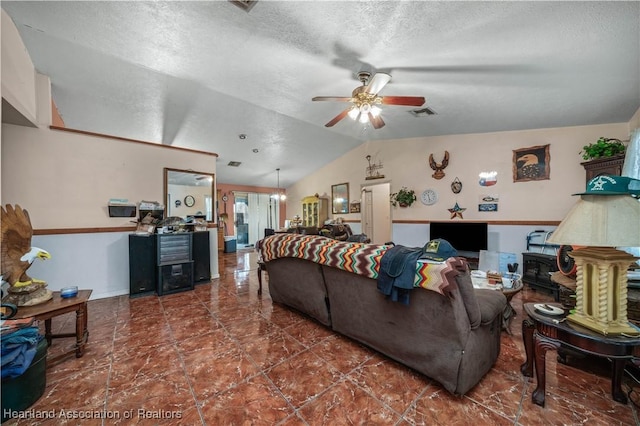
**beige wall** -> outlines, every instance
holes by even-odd
[[[360,186],[374,181],[366,181],[367,155],[372,155],[372,161],[382,161],[383,167],[380,172],[386,176],[380,181],[390,181],[392,193],[404,186],[414,189],[418,195],[427,188],[434,188],[439,194],[439,200],[435,205],[425,206],[418,200],[411,208],[392,208],[392,219],[413,221],[450,220],[449,209],[456,203],[467,209],[463,214],[465,220],[500,221],[560,221],[576,200],[571,194],[583,189],[585,184],[585,173],[579,153],[584,145],[595,141],[601,136],[626,140],[629,136],[629,123],[601,125],[464,135],[457,135],[371,142],[367,142],[288,188],[287,211],[289,217],[301,213],[301,198],[314,193],[329,196],[332,183],[350,182],[350,201],[360,199]],[[550,144],[550,180],[513,183],[512,171],[513,150]],[[431,178],[433,171],[429,166],[428,157],[432,152],[439,163],[447,150],[450,155],[449,166],[444,170],[446,175],[441,181]],[[484,194],[496,194],[500,199],[498,213],[478,212],[478,200]],[[498,183],[490,187],[482,187],[478,184],[480,171],[498,171]],[[457,176],[463,184],[463,190],[458,195],[451,193],[450,184]],[[341,215],[348,220],[360,221],[360,214]]]
[[[2,204],[18,204],[29,211],[34,229],[83,228],[132,226],[129,218],[112,218],[108,216],[107,205],[110,198],[127,199],[131,202],[148,201],[158,201],[163,204],[163,168],[192,169],[214,174],[216,170],[216,156],[158,146],[43,128],[39,129],[2,124]]]
[[[631,119],[629,123],[629,130],[631,131],[635,129],[640,128],[640,108],[639,108]]]
[[[17,29],[8,14],[2,9],[1,14],[1,67],[2,79],[1,83],[2,95],[13,107],[32,123],[36,124],[37,118],[36,93],[36,71]]]

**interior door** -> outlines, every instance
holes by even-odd
[[[369,188],[363,188],[361,197],[362,201],[362,211],[361,216],[362,228],[362,232],[365,234],[373,241],[374,236],[373,221],[373,191]]]
[[[392,240],[391,206],[389,201],[390,189],[390,182],[372,185],[362,186],[362,198],[364,206],[362,210],[362,223],[363,231],[371,240],[375,244],[383,244]]]

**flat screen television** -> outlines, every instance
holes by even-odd
[[[430,239],[442,239],[447,240],[458,252],[478,252],[482,250],[487,250],[488,240],[488,224],[485,222],[450,222],[430,222]]]

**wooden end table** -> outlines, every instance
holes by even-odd
[[[593,355],[609,358],[613,364],[611,376],[612,383],[611,393],[614,400],[623,404],[627,404],[627,397],[621,387],[625,363],[638,354],[640,347],[640,337],[629,337],[600,334],[578,325],[564,320],[567,310],[563,316],[552,316],[541,313],[536,310],[533,303],[525,303],[524,310],[529,317],[522,322],[522,332],[527,361],[521,367],[521,371],[524,376],[532,377],[534,364],[536,374],[537,386],[532,395],[532,400],[536,405],[544,406],[546,377],[545,364],[547,350],[557,350],[563,348]],[[559,303],[548,303],[550,305],[562,308]]]
[[[76,357],[82,357],[84,353],[84,347],[88,339],[89,333],[87,327],[87,302],[93,290],[79,290],[78,295],[71,298],[61,298],[59,291],[54,291],[52,299],[44,303],[32,306],[19,307],[16,314],[13,318],[17,319],[33,317],[37,320],[45,320],[45,337],[50,347],[53,338],[76,337]],[[76,333],[52,334],[51,329],[52,318],[72,311],[76,311]]]

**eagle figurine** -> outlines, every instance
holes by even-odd
[[[16,289],[28,286],[32,284],[46,285],[45,281],[33,279],[25,273],[35,259],[51,259],[50,254],[45,250],[31,246],[31,240],[33,232],[28,212],[17,205],[13,208],[10,204],[5,207],[1,207],[1,273],[4,281],[8,283],[12,289]]]
[[[436,171],[432,175],[433,178],[438,180],[442,179],[445,175],[444,170],[448,166],[449,158],[449,154],[446,150],[444,156],[442,163],[438,164],[434,159],[432,154],[430,154],[429,159],[429,163],[431,168]]]

